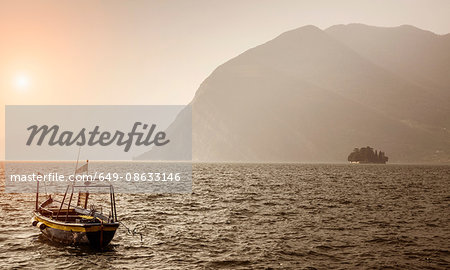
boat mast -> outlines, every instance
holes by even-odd
[[[39,191],[39,181],[37,181],[36,196],[36,205],[35,207],[36,211],[37,211],[39,207],[38,205]]]
[[[74,172],[75,176],[77,173],[76,172],[78,167],[79,159],[81,149],[81,145],[79,148],[78,157],[77,155],[77,160],[75,168],[75,174]]]

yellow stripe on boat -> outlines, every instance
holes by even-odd
[[[95,217],[84,215],[79,215],[79,217],[86,219],[92,219]]]
[[[78,232],[92,232],[101,231],[102,227],[101,225],[90,226],[84,227],[85,226],[69,225],[63,225],[57,224],[53,222],[49,222],[49,221],[38,216],[36,216],[36,219],[40,222],[51,228],[60,230]],[[115,231],[117,228],[117,226],[107,226],[103,225],[103,231]]]

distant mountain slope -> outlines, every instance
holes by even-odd
[[[392,28],[381,28],[354,24],[335,26],[323,31],[313,26],[306,26],[287,32],[268,42],[249,50],[218,67],[201,85],[192,101],[193,127],[193,159],[201,161],[294,162],[345,162],[349,151],[356,147],[369,145],[385,150],[392,162],[446,162],[450,160],[450,97],[449,63],[450,44],[448,36],[441,36],[408,26]],[[176,120],[169,129],[175,133],[178,125]],[[152,154],[143,154],[144,159]]]
[[[443,90],[447,96],[450,96],[449,86],[450,84],[450,33],[444,36],[440,36],[430,32],[406,25],[394,28],[383,28],[370,26],[359,24],[351,24],[349,25],[336,25],[325,30],[326,33],[348,46],[374,63],[395,73],[407,79],[426,87],[431,91],[439,90]]]
[[[389,71],[405,80],[418,86],[421,91],[426,94],[428,99],[415,103],[422,107],[416,109],[416,115],[421,114],[425,124],[433,124],[450,128],[450,118],[446,114],[450,105],[450,35],[441,36],[407,25],[394,28],[383,28],[357,24],[334,26],[324,30],[330,35],[375,64]]]

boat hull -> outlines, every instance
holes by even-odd
[[[38,223],[34,225],[39,228],[44,236],[51,241],[56,243],[68,245],[88,245],[95,248],[102,248],[107,246],[112,240],[119,225],[118,223],[107,223],[103,224],[99,223],[86,224],[70,223],[59,222],[43,216],[35,212],[34,220]]]

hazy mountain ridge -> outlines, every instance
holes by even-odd
[[[385,28],[352,24],[333,26],[323,31],[313,26],[307,26],[286,32],[272,40],[249,50],[221,65],[201,84],[192,102],[193,126],[193,159],[199,161],[296,162],[334,162],[345,161],[347,154],[354,148],[368,145],[384,149],[392,162],[445,162],[450,160],[450,99],[450,76],[444,76],[450,69],[450,40],[447,35],[441,36],[409,26]],[[169,129],[174,133],[177,129],[177,120]]]

